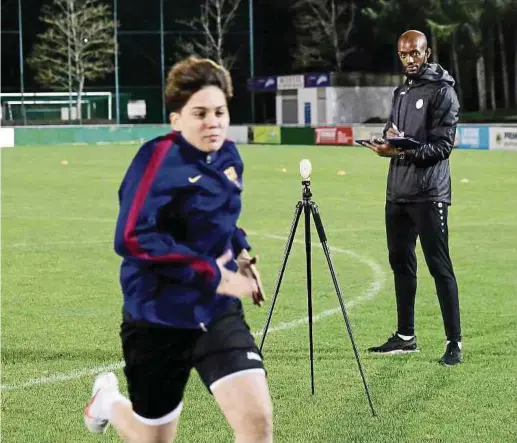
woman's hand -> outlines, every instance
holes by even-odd
[[[237,273],[226,269],[225,264],[234,259],[231,251],[229,250],[217,259],[216,261],[221,273],[221,279],[216,291],[219,295],[226,295],[238,297],[252,297],[255,303],[256,294],[260,291],[258,285],[252,275],[246,275],[239,270]]]
[[[265,300],[265,295],[259,271],[256,267],[256,265],[258,262],[258,256],[252,258],[246,249],[243,249],[239,255],[237,259],[237,263],[239,267],[239,272],[244,276],[253,278],[256,284],[258,289],[256,293],[252,296],[254,304],[261,306],[263,301]]]

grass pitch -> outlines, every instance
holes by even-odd
[[[300,320],[307,316],[302,216],[264,350],[274,408],[275,442],[462,443],[517,442],[517,362],[516,353],[517,309],[517,152],[455,151],[451,157],[453,200],[449,220],[451,254],[459,283],[465,363],[455,368],[443,368],[436,363],[444,351],[445,339],[434,285],[418,245],[419,281],[416,308],[416,325],[420,354],[392,357],[369,356],[364,349],[385,340],[396,326],[393,284],[387,257],[384,228],[384,196],[388,162],[361,148],[267,146],[243,146],[240,151],[245,162],[244,207],[241,221],[257,254],[261,255],[261,271],[270,302],[297,201],[302,197],[297,162],[308,157],[313,163],[313,199],[319,206],[338,276],[378,416],[372,418],[324,256],[313,226],[313,289],[315,320],[315,397],[310,396],[307,326]],[[119,259],[112,250],[118,185],[137,147],[133,145],[90,146],[74,147],[26,147],[2,151],[2,441],[9,443],[78,443],[119,441],[112,428],[103,436],[89,435],[82,425],[82,410],[89,396],[94,373],[105,367],[115,367],[125,392],[118,332],[121,304],[118,276]],[[187,389],[177,442],[229,442],[233,437],[215,403],[194,372]],[[246,316],[254,332],[262,328],[269,304],[260,309],[245,301]]]

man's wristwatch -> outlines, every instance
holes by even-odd
[[[397,153],[397,158],[401,160],[405,160],[405,152],[403,151]]]

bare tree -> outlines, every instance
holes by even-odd
[[[509,74],[507,63],[507,59],[506,44],[503,29],[503,21],[506,15],[512,17],[512,13],[516,11],[515,0],[490,0],[490,3],[493,8],[492,12],[496,27],[497,39],[497,46],[499,50],[499,57],[501,64],[502,81],[503,85],[504,105],[505,108],[510,108],[510,97]]]
[[[432,19],[428,18],[426,22],[432,34],[434,43],[431,47],[434,55],[433,61],[437,63],[439,62],[438,55],[438,47],[439,43],[447,42],[447,41],[451,42],[451,54],[452,68],[456,81],[456,85],[460,106],[463,106],[463,95],[461,85],[460,65],[458,59],[457,36],[459,25],[459,23],[446,23],[448,24],[439,23]],[[442,11],[438,12],[435,11],[433,15],[445,21],[449,20]]]
[[[485,9],[485,0],[433,0],[427,12],[428,16],[426,22],[433,34],[436,45],[440,41],[445,41],[451,38],[452,46],[453,64],[456,78],[458,82],[458,87],[461,81],[459,73],[459,64],[457,61],[457,35],[460,31],[468,36],[469,44],[476,61],[476,79],[478,99],[478,106],[480,111],[485,111],[487,106],[487,100],[486,75],[484,51],[487,44],[485,33],[483,31],[483,25],[486,18]],[[460,97],[461,101],[461,92],[458,90]]]
[[[67,90],[71,93],[74,88],[77,92],[76,104],[78,119],[82,116],[81,109],[82,95],[86,80],[95,80],[104,78],[107,74],[113,71],[113,57],[116,49],[113,34],[115,23],[111,18],[112,14],[110,8],[96,0],[54,0],[51,6],[43,6],[40,20],[48,25],[48,29],[37,37],[38,39],[27,62],[36,72],[36,79],[41,85],[56,90]]]
[[[476,0],[468,4],[468,9],[465,7],[465,14],[467,20],[464,26],[471,40],[471,44],[476,58],[476,79],[478,95],[478,107],[480,111],[485,111],[487,107],[486,69],[485,68],[484,45],[486,44],[482,30],[483,10],[481,6],[482,0]]]
[[[354,25],[356,6],[353,2],[345,3],[335,0],[296,0],[293,6],[295,13],[295,27],[297,31],[297,44],[293,53],[295,66],[306,68],[320,66],[327,66],[338,72],[342,70],[345,58],[355,51],[355,47],[350,46],[349,42],[350,34]]]
[[[210,58],[230,71],[237,58],[237,54],[229,54],[225,46],[225,38],[229,31],[238,11],[241,0],[205,0],[201,6],[200,16],[189,20],[178,20],[177,22],[186,26],[191,30],[198,34],[197,38],[186,40],[180,39],[178,43],[179,53],[180,58],[186,55],[195,55]]]
[[[456,32],[459,25],[458,23],[454,23],[448,24],[438,23],[432,19],[428,18],[426,22],[429,28],[431,35],[432,61],[439,64],[439,44],[445,42],[449,42],[451,39],[453,33]],[[452,49],[456,52],[456,47]]]
[[[514,103],[517,108],[517,29],[515,29],[514,32],[514,42],[513,46],[514,50]]]

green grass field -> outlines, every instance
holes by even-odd
[[[396,326],[393,284],[387,257],[383,220],[385,184],[388,162],[361,148],[265,146],[244,146],[240,149],[246,165],[242,223],[262,261],[261,270],[266,288],[272,296],[295,206],[302,195],[297,162],[306,157],[313,163],[313,197],[320,208],[334,262],[378,416],[372,419],[350,342],[321,247],[313,228],[313,280],[315,323],[315,397],[310,396],[308,345],[308,327],[300,320],[307,316],[302,218],[264,350],[274,408],[275,442],[478,443],[517,442],[517,364],[516,349],[517,313],[517,152],[455,151],[451,158],[453,198],[449,221],[451,252],[458,280],[464,339],[464,364],[453,368],[443,368],[436,362],[444,351],[445,337],[433,282],[418,247],[419,267],[416,326],[421,353],[409,356],[389,357],[369,356],[364,349],[387,338]],[[26,147],[2,151],[2,441],[6,443],[75,443],[119,441],[112,428],[103,436],[91,436],[82,426],[82,410],[89,397],[94,374],[108,366],[115,367],[125,393],[118,333],[121,304],[118,276],[119,259],[111,249],[117,206],[116,193],[122,176],[137,147],[133,145],[90,146],[78,147]],[[187,391],[177,442],[231,442],[231,431],[196,374],[192,375]],[[260,309],[245,301],[246,315],[254,332],[262,328],[269,304]]]

